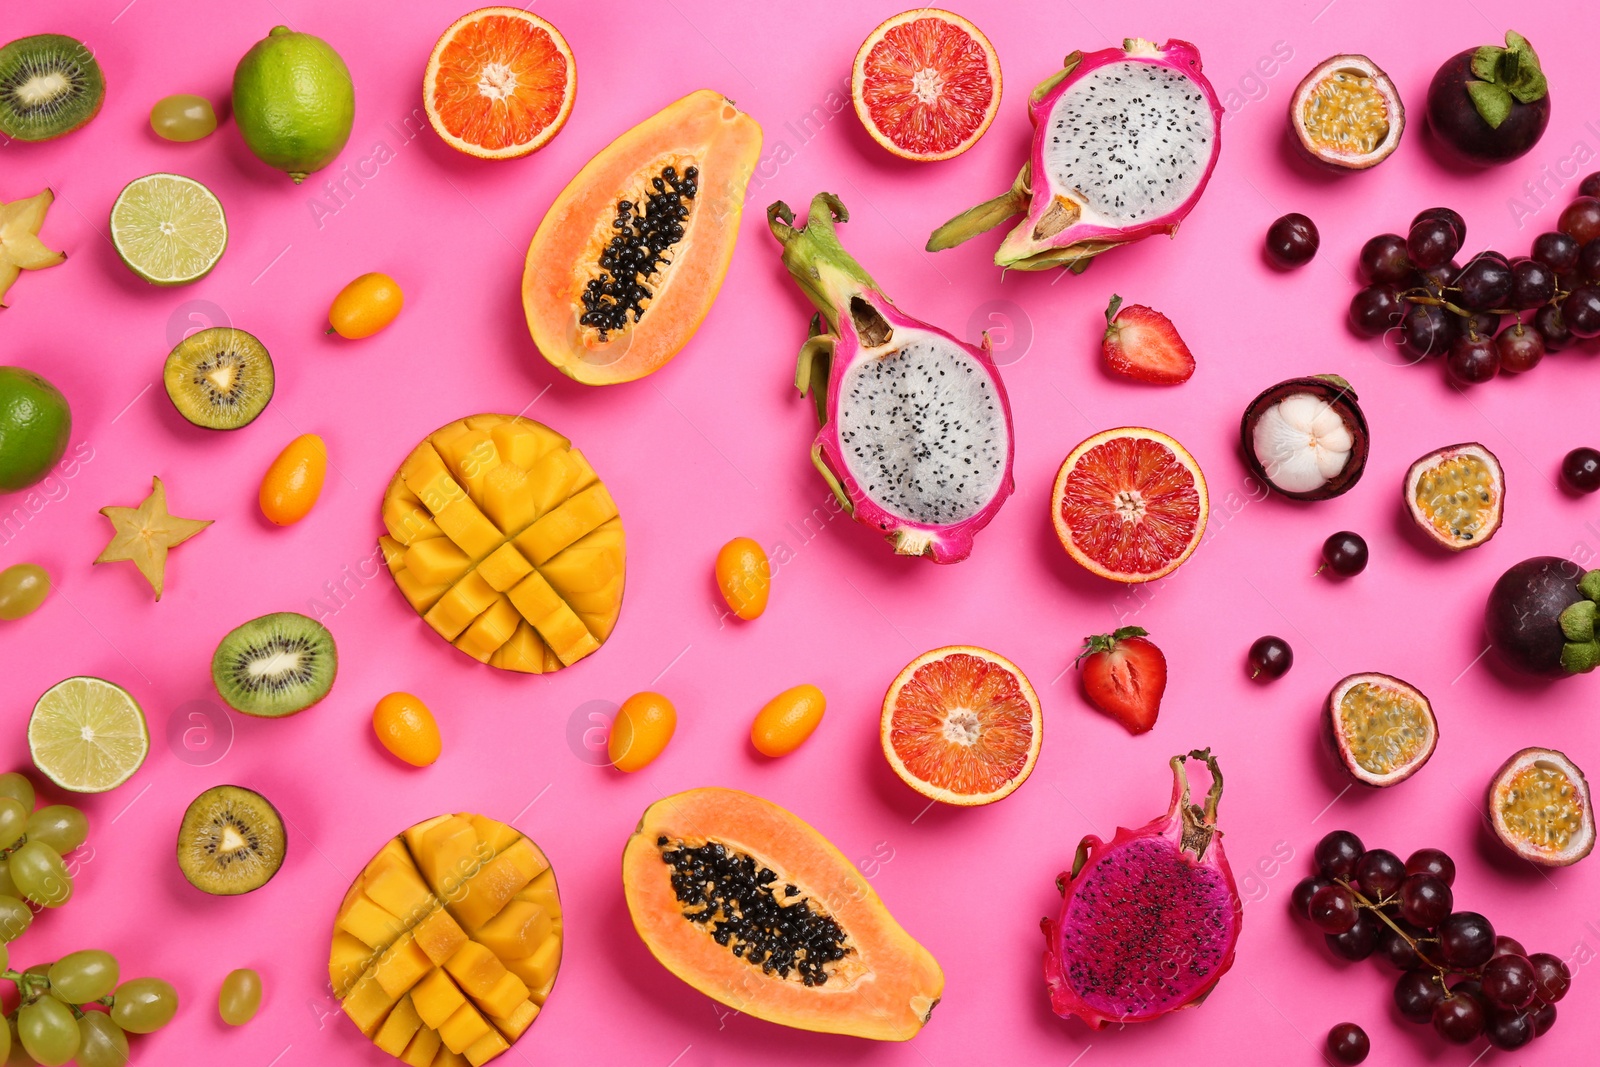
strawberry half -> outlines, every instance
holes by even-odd
[[[1136,735],[1147,731],[1155,724],[1167,678],[1167,662],[1159,648],[1147,639],[1147,631],[1137,626],[1127,626],[1108,634],[1088,636],[1078,659],[1084,693],[1088,700]]]
[[[1195,369],[1195,360],[1170,320],[1161,313],[1142,305],[1123,306],[1121,297],[1114,294],[1106,311],[1107,327],[1103,336],[1102,353],[1108,368],[1117,373],[1137,380],[1158,384],[1176,384],[1189,380]]]

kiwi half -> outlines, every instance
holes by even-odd
[[[102,70],[86,46],[71,36],[43,34],[17,39],[0,48],[0,134],[22,141],[43,141],[60,137],[87,124],[100,111],[106,93]]]
[[[233,709],[253,716],[274,718],[295,714],[317,703],[331,690],[337,671],[337,653],[331,633],[317,621],[298,613],[284,612],[261,616],[238,627],[225,636],[213,654],[212,678],[219,695]]]
[[[240,895],[265,885],[279,871],[285,858],[287,842],[283,820],[276,808],[261,794],[239,786],[221,785],[204,791],[187,808],[178,832],[177,857],[180,870],[192,885],[211,895]]]
[[[181,415],[192,424],[208,429],[229,430],[248,425],[263,411],[275,391],[275,372],[271,357],[259,340],[245,331],[229,327],[211,327],[187,337],[172,350],[165,363],[164,382],[168,395]]]

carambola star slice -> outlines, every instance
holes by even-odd
[[[100,510],[111,522],[115,531],[113,538],[94,563],[125,561],[133,562],[153,588],[157,602],[162,597],[167,550],[184,542],[211,524],[212,520],[198,520],[172,516],[167,509],[165,489],[159,477],[154,477],[152,493],[137,507],[108,506]]]

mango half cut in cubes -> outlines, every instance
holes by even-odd
[[[625,538],[615,502],[588,462],[565,438],[541,424],[518,416],[483,414],[462,419],[434,431],[411,452],[392,479],[381,505],[386,534],[379,539],[384,559],[404,598],[435,632],[471,658],[501,669],[526,673],[550,673],[592,654],[611,635],[620,610],[625,578]]]
[[[408,1065],[480,1066],[508,1050],[535,1022],[550,993],[560,961],[563,931],[560,898],[549,860],[533,841],[505,823],[472,813],[447,813],[414,825],[384,844],[346,892],[335,918],[329,961],[329,978],[347,1017],[379,1047]]]

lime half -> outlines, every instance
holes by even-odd
[[[122,190],[112,208],[110,222],[111,241],[125,264],[145,281],[164,286],[184,285],[196,281],[210,272],[225,251],[228,234],[224,210],[215,195],[200,182],[178,175],[159,173],[135,179]]]
[[[76,792],[103,792],[122,784],[144,763],[149,749],[149,735],[144,714],[132,696],[121,687],[99,678],[81,676],[66,679],[45,692],[36,704],[28,725],[29,748],[36,767],[58,786]]]

